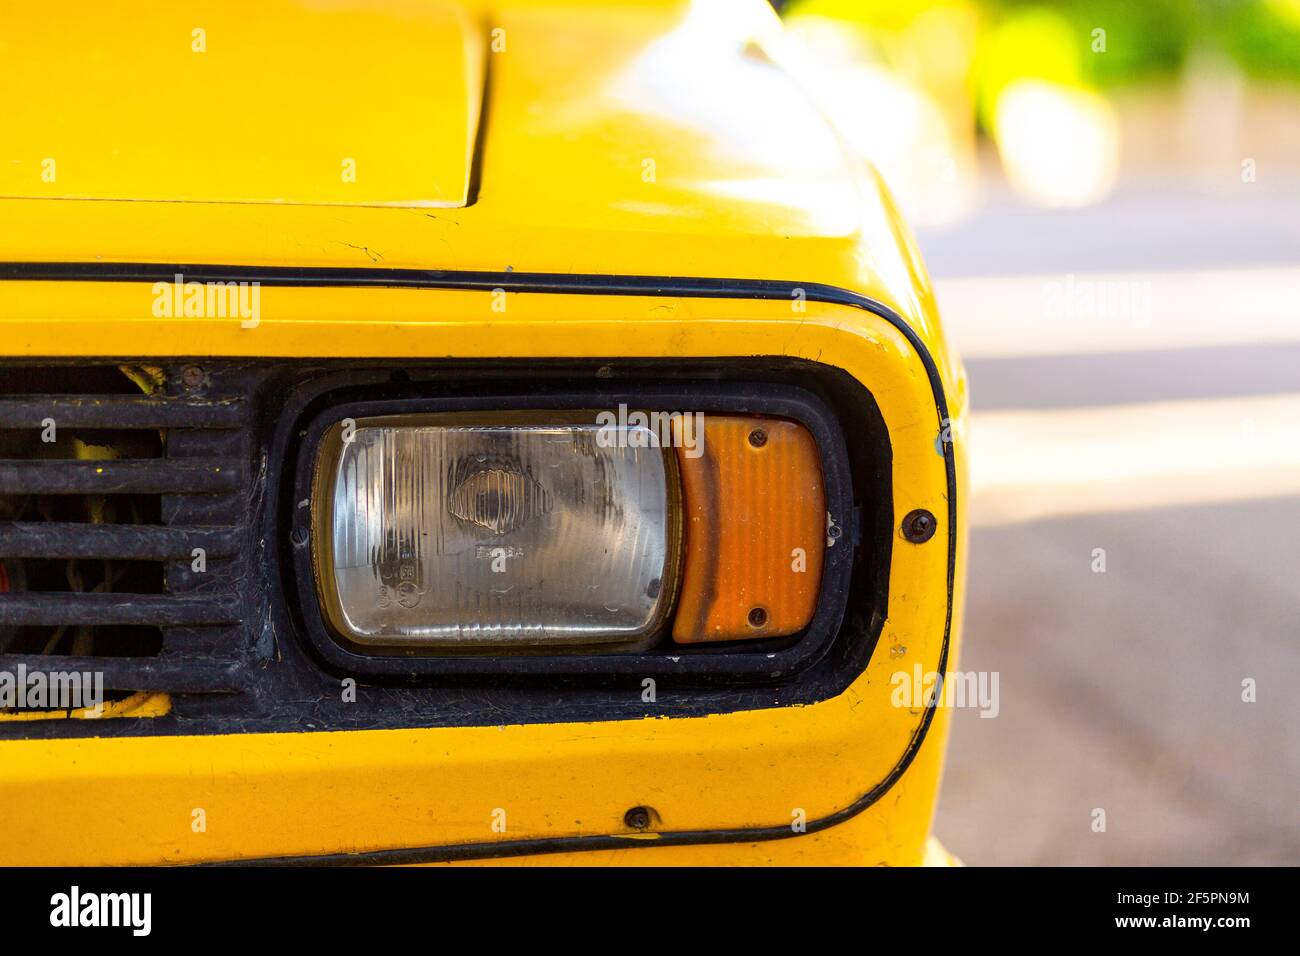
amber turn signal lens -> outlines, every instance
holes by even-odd
[[[816,442],[806,428],[794,422],[756,417],[707,415],[702,440],[689,447],[678,441],[678,460],[683,490],[684,562],[679,601],[673,627],[674,642],[691,643],[787,636],[802,630],[812,619],[820,588],[826,529],[825,495]]]

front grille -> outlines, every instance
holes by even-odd
[[[47,670],[97,672],[110,692],[164,691],[199,694],[238,691],[240,666],[245,656],[239,586],[248,458],[247,405],[243,397],[209,394],[208,381],[184,370],[108,365],[0,369],[0,591],[0,671]]]

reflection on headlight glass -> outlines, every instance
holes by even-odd
[[[321,460],[313,508],[328,508],[317,520],[317,562],[327,609],[335,628],[357,643],[390,645],[541,645],[636,641],[660,628],[673,583],[677,546],[665,453],[640,434],[598,441],[596,425],[457,427],[390,424],[361,424],[347,442],[336,428]]]

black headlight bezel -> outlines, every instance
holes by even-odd
[[[630,677],[723,685],[788,679],[823,659],[840,632],[851,592],[859,525],[848,446],[834,411],[815,393],[795,385],[766,381],[695,380],[670,383],[628,379],[573,388],[572,380],[524,377],[529,389],[517,377],[476,379],[472,384],[436,377],[424,382],[333,382],[316,396],[297,433],[293,457],[292,507],[278,540],[287,543],[297,615],[312,652],[333,671],[375,679],[510,678],[568,679]],[[567,411],[620,406],[720,413],[760,414],[797,420],[812,432],[820,453],[828,510],[842,534],[827,548],[817,609],[808,627],[793,637],[722,645],[663,645],[641,652],[589,648],[555,649],[503,655],[496,649],[384,649],[354,645],[331,628],[319,596],[312,553],[311,496],[315,464],[324,436],[341,421],[391,416],[504,411]]]

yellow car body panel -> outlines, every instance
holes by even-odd
[[[6,163],[0,164],[0,197],[258,203],[317,203],[448,207],[465,205],[482,92],[484,44],[480,21],[472,11],[451,3],[305,4],[284,0],[234,4],[217,0],[168,4],[137,0],[106,4],[54,2],[6,8],[0,47],[0,83],[32,92],[7,103]],[[296,47],[301,57],[283,56]]]
[[[296,126],[267,129],[265,183],[244,168],[209,189],[175,167],[154,183],[142,168],[56,186],[68,197],[134,188],[137,198],[42,198],[7,169],[0,188],[0,358],[164,357],[541,359],[789,356],[843,369],[871,392],[890,431],[895,525],[917,507],[938,517],[933,543],[915,547],[896,534],[889,576],[889,613],[868,666],[844,692],[817,703],[684,718],[525,724],[385,730],[0,741],[0,862],[15,864],[169,863],[325,856],[459,846],[457,856],[555,864],[853,863],[916,864],[939,857],[928,841],[948,724],[945,710],[892,705],[890,675],[901,669],[942,670],[956,662],[964,579],[965,387],[958,363],[945,344],[927,278],[904,225],[873,172],[845,152],[779,65],[779,24],[764,6],[669,3],[598,5],[506,2],[468,9],[455,31],[481,36],[488,80],[478,168],[463,209],[379,206],[323,185],[306,187],[314,203],[193,201],[205,195],[271,196],[279,191]],[[23,271],[26,263],[232,267],[429,270],[499,275],[507,308],[493,309],[493,288],[391,288],[382,277],[329,288],[270,283],[261,289],[260,321],[154,316],[152,281],[48,281]],[[796,289],[767,299],[723,294],[606,294],[516,290],[509,276],[574,275],[781,281]],[[284,46],[271,63],[256,44],[234,44],[232,108],[282,80],[327,70],[310,44]],[[288,31],[314,4],[195,4],[219,26],[259,16]],[[143,56],[162,40],[131,38],[132,20],[97,18],[107,49],[120,42]],[[737,99],[757,83],[769,110],[797,125],[775,129]],[[65,102],[75,81],[49,48],[51,103]],[[340,1],[324,6],[366,30],[374,5]],[[162,50],[131,67],[144,76],[187,63]],[[652,833],[630,831],[622,812],[640,804],[654,809]],[[41,153],[29,130],[6,123],[5,140]],[[333,107],[304,102],[312,122],[329,124]],[[406,105],[429,92],[424,85],[393,91]],[[92,5],[51,4],[73,18]],[[832,300],[831,289],[882,308]],[[411,862],[397,853],[366,860]],[[47,128],[30,108],[31,129]]]

